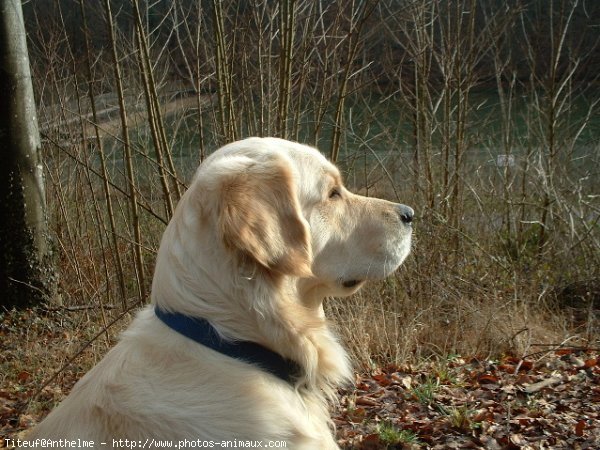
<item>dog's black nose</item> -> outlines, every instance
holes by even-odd
[[[405,205],[398,205],[397,210],[398,208],[398,213],[403,223],[408,224],[412,223],[414,216],[414,210],[411,208]]]

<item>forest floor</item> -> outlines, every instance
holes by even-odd
[[[548,351],[523,359],[507,355],[497,360],[455,356],[446,360],[402,367],[390,366],[357,376],[355,386],[342,393],[340,406],[334,415],[338,430],[338,442],[345,449],[411,448],[450,449],[600,449],[600,368],[598,364],[598,351],[581,348],[561,348]]]
[[[510,354],[495,359],[452,355],[442,359],[376,368],[356,375],[354,386],[340,392],[340,403],[333,411],[339,445],[344,449],[538,449],[600,449],[600,380],[599,349],[561,346],[557,348],[548,347],[523,359]],[[80,311],[70,313],[29,311],[0,313],[0,447],[7,447],[6,438],[20,438],[69,392],[74,384],[99,358],[114,341],[117,330],[103,341],[96,339],[82,351],[81,345],[97,335],[101,327]]]

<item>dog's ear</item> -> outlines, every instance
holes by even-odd
[[[280,157],[273,157],[268,159],[258,161],[247,159],[241,171],[239,166],[235,172],[223,173],[220,185],[219,227],[226,246],[231,249],[251,258],[270,271],[278,273],[300,276],[311,276],[311,250],[307,225],[302,216],[291,169],[286,161]]]

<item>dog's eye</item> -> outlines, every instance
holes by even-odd
[[[341,198],[341,192],[338,188],[334,188],[330,191],[329,195],[329,199],[340,198]]]

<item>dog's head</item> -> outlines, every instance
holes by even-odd
[[[204,259],[204,272],[217,271],[212,277],[229,276],[251,278],[259,275],[275,282],[285,277],[294,279],[301,298],[317,299],[332,295],[341,296],[352,294],[367,280],[384,278],[396,270],[410,252],[412,211],[408,206],[352,194],[344,186],[338,169],[316,150],[310,147],[275,138],[250,138],[226,146],[211,155],[200,167],[173,220],[181,238],[177,250],[186,254],[179,264],[192,264],[194,259]],[[219,259],[225,259],[234,264],[237,273],[232,275],[228,269],[221,267]]]

